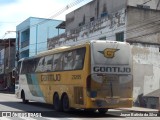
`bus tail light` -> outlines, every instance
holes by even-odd
[[[91,85],[92,81],[91,75],[87,77],[86,86],[89,97],[94,98],[97,96],[97,91],[92,90],[92,89]]]
[[[86,85],[87,91],[90,91],[91,89],[91,76],[88,76],[86,81]]]

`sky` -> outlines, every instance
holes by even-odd
[[[0,1],[0,39],[11,38],[16,37],[16,33],[13,31],[16,31],[16,26],[18,25],[25,20],[30,17],[49,18],[54,15],[61,10],[67,6],[73,3],[78,0],[1,0]],[[52,19],[61,20],[65,20],[65,15],[70,12],[87,3],[93,0],[83,0],[82,2],[64,12],[64,13]],[[79,0],[80,1],[82,0]],[[9,31],[11,32],[8,32]]]

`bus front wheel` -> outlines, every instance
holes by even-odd
[[[24,91],[22,91],[21,98],[22,98],[22,102],[26,104],[27,102],[28,104],[28,100],[26,100]]]
[[[57,111],[61,111],[61,103],[59,97],[60,96],[56,93],[53,98],[54,109]]]
[[[68,112],[70,109],[69,103],[69,99],[67,94],[64,94],[62,100],[62,104],[63,110],[64,112]]]

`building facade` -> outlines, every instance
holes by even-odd
[[[63,21],[48,19],[40,18],[30,17],[23,22],[19,24],[16,28],[17,34],[16,40],[17,46],[17,51],[20,52],[16,54],[19,54],[19,58],[28,57],[29,57],[33,56],[42,51],[48,50],[47,49],[47,38],[52,38],[50,37],[56,36],[61,33],[65,31],[63,30],[59,30],[55,27]]]
[[[1,47],[0,52],[0,61],[1,59],[0,64],[0,90],[11,89],[9,90],[14,91],[15,80],[13,76],[12,78],[12,70],[14,69],[15,65],[15,59],[16,49],[15,45],[16,39],[14,38],[10,38],[6,39],[0,40],[1,45],[0,49]]]
[[[133,94],[134,101],[134,105],[139,106],[145,107],[156,108],[160,107],[159,103],[160,99],[160,74],[158,73],[160,70],[160,64],[158,60],[160,59],[160,37],[159,33],[160,33],[159,29],[160,23],[159,25],[160,15],[159,7],[160,1],[158,0],[134,0],[136,1],[130,0],[119,0],[117,3],[117,0],[95,0],[78,9],[66,15],[66,20],[65,24],[66,32],[58,36],[48,39],[48,49],[50,49],[61,46],[66,45],[72,45],[91,40],[96,39],[101,39],[117,41],[122,41],[131,43],[132,46],[133,60],[134,89]]]

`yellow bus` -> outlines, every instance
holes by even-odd
[[[26,104],[29,100],[36,101],[51,104],[53,104],[56,111],[68,111],[72,108],[88,110],[92,110],[93,111],[97,110],[101,113],[106,113],[109,108],[132,107],[133,78],[132,77],[132,61],[131,48],[129,44],[124,42],[109,41],[95,40],[96,41],[85,42],[87,43],[71,46],[61,47],[41,53],[31,58],[24,58],[20,60],[18,64],[19,68],[19,73],[18,86],[15,91],[17,98],[20,98]]]

